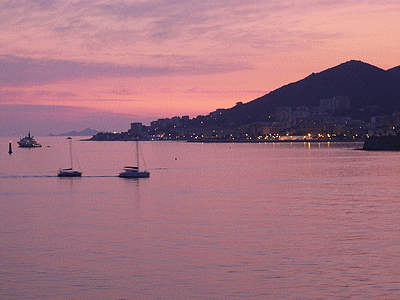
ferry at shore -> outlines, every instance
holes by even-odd
[[[19,139],[21,140],[17,142],[19,146],[19,147],[26,148],[31,148],[42,147],[42,145],[35,140],[30,134],[30,132],[29,131],[28,135],[23,138]]]

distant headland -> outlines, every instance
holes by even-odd
[[[69,132],[56,135],[51,133],[47,136],[91,136],[95,135],[99,133],[99,131],[88,128],[85,129],[81,131],[77,131],[75,130]]]

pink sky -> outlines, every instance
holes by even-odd
[[[243,0],[213,1],[173,0],[78,1],[50,0],[0,1],[0,135],[11,136],[26,134],[30,129],[36,135],[56,134],[72,130],[82,130],[87,127],[109,131],[127,131],[130,121],[147,123],[158,118],[188,115],[192,117],[206,114],[219,108],[229,108],[239,101],[248,102],[284,85],[352,59],[361,60],[381,68],[387,69],[400,65],[400,24],[399,20],[400,2],[396,0],[331,0],[327,1]]]

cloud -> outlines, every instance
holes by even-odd
[[[0,26],[0,30],[8,34],[3,35],[5,44],[19,44],[17,51],[28,48],[32,51],[32,45],[40,48],[43,44],[41,51],[47,54],[75,52],[75,55],[88,56],[109,55],[122,56],[132,62],[139,55],[150,53],[176,54],[187,55],[192,52],[201,57],[196,60],[201,61],[219,55],[218,59],[229,61],[232,53],[243,57],[244,52],[248,57],[254,52],[254,48],[268,47],[269,51],[275,49],[280,50],[287,40],[296,38],[297,31],[293,31],[297,21],[292,19],[294,14],[303,19],[308,12],[322,7],[318,1],[287,1],[239,0],[223,1],[205,0],[200,2],[196,0],[118,1],[37,1],[7,1],[0,16],[4,22]],[[334,1],[329,1],[329,9],[339,4]]]
[[[50,133],[58,134],[74,130],[82,130],[88,127],[98,130],[105,131],[128,131],[130,123],[138,120],[138,119],[149,122],[154,120],[154,117],[138,116],[134,114],[111,113],[100,110],[77,107],[50,105],[6,105],[0,104],[0,120],[2,125],[0,129],[0,136],[16,136],[26,134],[29,130],[36,136],[48,135]]]
[[[72,101],[76,100],[80,100],[80,96],[75,93],[69,92],[61,92],[45,90],[36,90],[30,91],[32,90],[16,89],[0,89],[0,97],[2,104],[22,104],[31,103],[31,104],[39,102],[46,100],[52,101],[57,100],[65,101],[66,100]]]
[[[30,94],[25,91],[21,90],[13,90],[1,89],[0,92],[0,98],[4,105],[4,102],[12,103],[17,101],[29,95]]]
[[[86,78],[107,77],[114,76],[118,77],[125,76],[135,76],[139,77],[146,76],[155,76],[171,72],[166,68],[158,68],[141,66],[135,67],[131,67],[121,66],[109,63],[87,63],[75,61],[50,59],[38,59],[5,55],[0,56],[0,71],[3,75],[0,79],[0,86],[27,86],[44,84],[80,78]]]
[[[111,90],[111,93],[118,95],[124,96],[128,96],[136,94],[132,89],[124,87],[116,87]]]
[[[58,1],[54,0],[29,0],[39,6],[41,10],[47,10],[53,7],[53,5]]]
[[[144,77],[165,76],[188,75],[196,75],[220,73],[229,72],[249,68],[249,66],[234,63],[228,64],[217,62],[214,63],[210,62],[181,61],[181,65],[159,66],[138,65],[136,66],[126,66],[110,63],[88,63],[76,61],[49,59],[39,59],[20,57],[9,55],[0,55],[0,74],[4,74],[0,77],[0,87],[11,87],[39,85],[82,78],[88,79],[106,77]]]
[[[267,91],[259,90],[210,90],[202,89],[198,87],[193,87],[183,91],[183,93],[194,94],[205,94],[209,95],[216,94],[243,94],[248,95],[250,94],[263,95],[267,93]]]

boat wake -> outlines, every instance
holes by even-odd
[[[0,175],[0,178],[3,179],[11,178],[15,179],[20,178],[45,178],[58,177],[54,175]]]
[[[119,176],[113,175],[90,175],[78,177],[60,177],[57,175],[0,175],[0,179],[12,179],[31,178],[83,178],[81,177],[90,178],[116,178]]]

